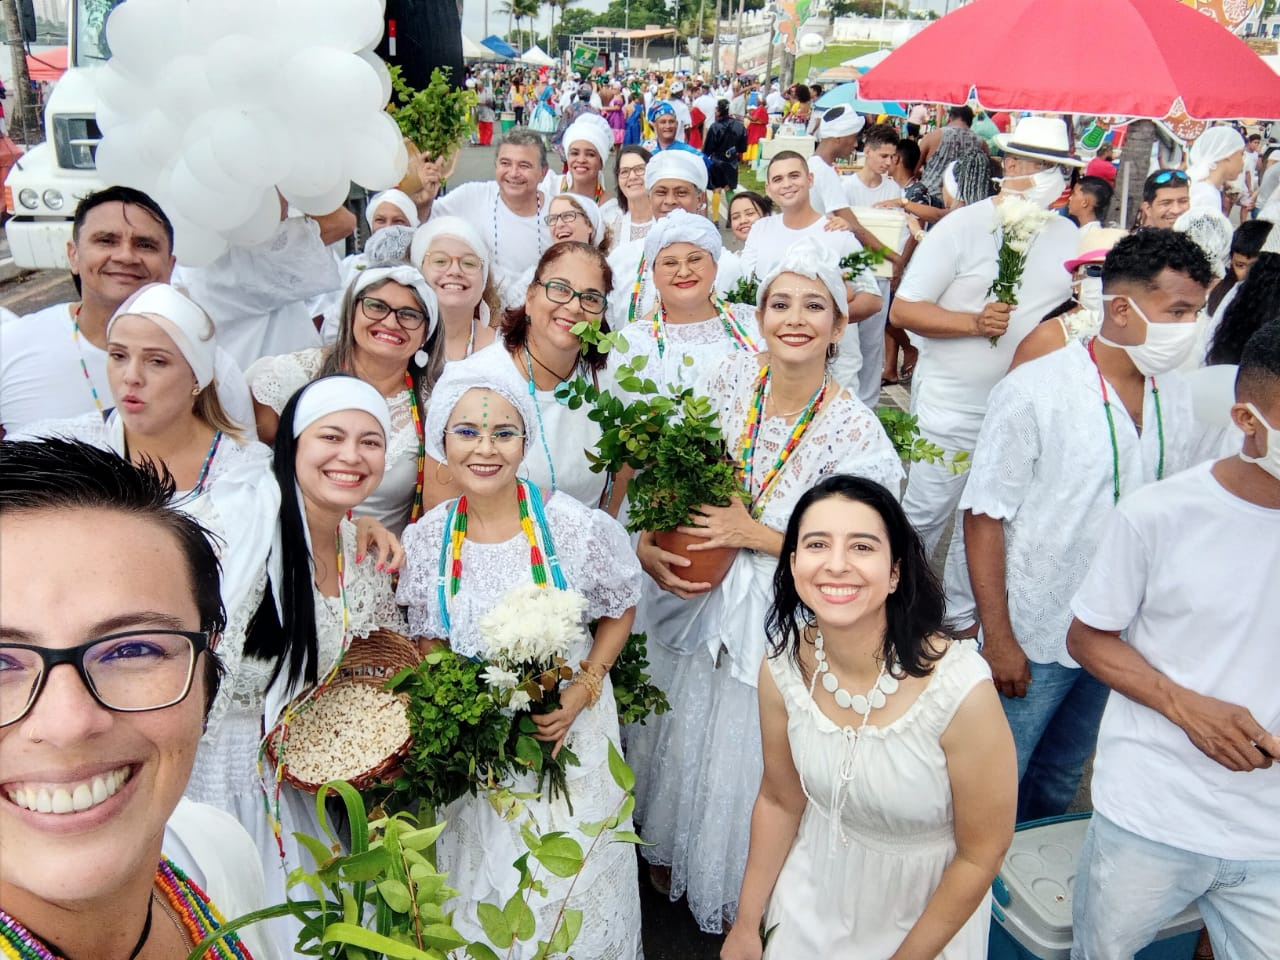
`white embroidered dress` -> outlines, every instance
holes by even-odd
[[[778,558],[742,549],[721,585],[697,601],[699,630],[688,653],[675,666],[668,691],[671,713],[648,721],[655,726],[657,762],[648,769],[643,797],[637,788],[637,810],[643,810],[642,836],[653,845],[641,850],[649,862],[672,866],[672,898],[687,894],[692,914],[705,932],[720,932],[724,920],[736,917],[737,899],[745,867],[751,811],[762,773],[756,682],[766,646],[764,627]],[[783,531],[799,498],[822,478],[843,472],[879,482],[897,494],[903,474],[899,458],[875,415],[849,392],[843,390],[816,415],[781,473],[760,519],[767,528]],[[724,359],[701,391],[715,404],[731,452],[737,452],[752,403],[761,357],[740,353]],[[785,446],[794,424],[777,416],[762,419],[756,443],[754,475],[759,482]]]
[[[386,400],[392,427],[391,435],[387,440],[385,473],[379,486],[356,510],[357,515],[374,517],[398,537],[410,519],[417,478],[418,437],[413,415],[413,397],[405,388]],[[245,373],[254,399],[280,414],[293,394],[319,376],[325,353],[320,347],[294,353],[261,358]]]
[[[800,957],[889,960],[922,913],[956,851],[950,777],[940,740],[959,706],[973,689],[991,677],[981,654],[955,643],[937,663],[926,687],[904,715],[882,728],[870,724],[857,733],[832,721],[815,703],[797,666],[786,655],[768,660],[769,670],[784,700],[791,753],[808,799],[794,842],[777,879],[766,915],[765,929],[777,926],[764,956],[770,960]],[[990,893],[938,956],[938,960],[985,960],[990,919]]]
[[[482,650],[477,624],[511,588],[530,581],[529,545],[523,534],[502,543],[463,542],[461,589],[450,601],[451,632],[445,630],[437,599],[437,571],[440,552],[449,532],[445,528],[451,502],[436,507],[405,532],[406,562],[396,597],[408,607],[412,635],[448,638],[454,651],[467,656],[478,656]],[[552,541],[568,586],[588,598],[580,644],[569,658],[571,664],[587,656],[591,641],[586,629],[588,619],[621,616],[637,602],[641,571],[620,524],[601,511],[589,509],[568,495],[556,494],[548,497],[545,510]],[[465,936],[486,942],[475,912],[480,901],[501,905],[517,890],[518,875],[511,863],[527,851],[520,837],[520,823],[501,820],[485,797],[465,797],[451,804],[443,814],[450,826],[439,842],[439,866],[450,873],[449,884],[460,892],[448,908],[456,911],[453,924]],[[642,957],[635,849],[626,843],[597,844],[573,888],[568,907],[584,911],[581,932],[573,947],[574,956],[618,960]],[[608,744],[619,740],[615,698],[606,676],[598,704],[579,713],[565,741],[581,762],[566,771],[573,813],[562,798],[527,800],[527,809],[542,832],[565,831],[587,850],[592,842],[577,825],[610,817],[622,798],[607,769]],[[573,881],[543,874],[547,896],[534,895],[530,904],[537,918],[538,934],[515,947],[515,960],[531,960],[537,940],[545,938]],[[536,776],[522,774],[513,784],[518,791],[536,791]],[[629,818],[618,829],[631,830]]]

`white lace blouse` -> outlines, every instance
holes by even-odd
[[[616,377],[618,366],[632,363],[639,357],[646,359],[640,376],[653,379],[659,386],[669,385],[679,389],[701,383],[727,355],[741,348],[717,315],[708,320],[691,323],[663,325],[664,348],[660,357],[652,318],[640,319],[626,326],[620,331],[627,344],[626,350],[615,350],[609,354],[609,372]],[[731,314],[741,327],[750,343],[746,350],[756,353],[765,346],[757,325],[755,308],[749,304],[732,303],[727,305]]]
[[[413,416],[413,398],[407,389],[387,398],[393,434],[387,439],[386,466],[382,481],[376,489],[355,511],[358,515],[373,517],[398,536],[409,521],[417,479],[417,461],[419,442]],[[253,399],[280,414],[294,393],[319,376],[325,353],[320,347],[294,353],[262,358],[251,365],[246,373]]]

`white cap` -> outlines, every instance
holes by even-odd
[[[505,349],[479,352],[462,360],[449,363],[433,388],[424,428],[425,454],[440,463],[447,463],[444,441],[445,431],[454,408],[464,394],[473,389],[484,389],[498,394],[511,403],[522,419],[525,432],[537,429],[537,413],[526,382],[517,374]],[[528,449],[527,435],[524,449]]]
[[[707,167],[701,155],[691,149],[684,149],[673,147],[656,152],[646,165],[644,178],[646,190],[651,190],[658,181],[666,179],[674,179],[689,182],[699,190],[706,190],[708,181]]]
[[[408,195],[398,189],[392,188],[377,194],[370,199],[366,206],[365,213],[366,223],[373,229],[373,219],[379,206],[385,203],[389,203],[398,208],[406,217],[411,227],[418,227],[420,220],[416,206]]]

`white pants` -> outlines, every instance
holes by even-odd
[[[885,353],[884,336],[890,303],[889,280],[884,278],[876,278],[883,304],[879,312],[855,325],[862,363],[858,373],[857,396],[870,410],[875,410],[879,402]]]
[[[967,473],[954,474],[944,465],[918,462],[911,465],[902,503],[905,512],[924,542],[927,554],[932,555],[945,531],[948,520],[955,518],[955,525],[943,570],[943,581],[947,599],[947,614],[955,626],[964,629],[976,621],[976,605],[969,580],[963,538],[963,524],[957,508],[967,479]]]

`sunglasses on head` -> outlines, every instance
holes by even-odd
[[[1171,182],[1178,183],[1189,183],[1189,177],[1187,173],[1181,170],[1165,170],[1158,173],[1152,178],[1155,185],[1163,185]]]

